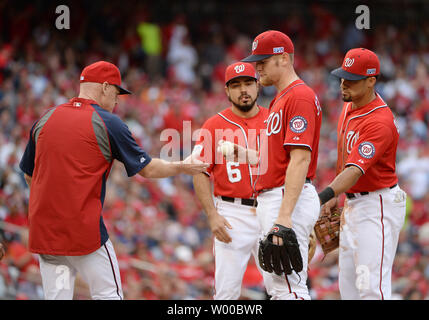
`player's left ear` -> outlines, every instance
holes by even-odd
[[[293,66],[293,58],[294,60],[293,54],[291,54],[284,52],[281,56],[281,63],[285,65],[289,65]]]
[[[225,92],[228,98],[230,98],[230,95],[228,86],[226,84],[225,88]]]
[[[281,55],[277,56],[275,56],[276,60],[276,65],[279,66],[279,65],[283,67],[287,65],[289,62],[289,58],[287,53],[282,53]]]
[[[107,92],[109,87],[109,83],[105,81],[104,83],[103,81],[102,88],[102,93],[103,95],[107,95]]]
[[[369,77],[365,80],[367,80],[367,84],[369,88],[374,88],[376,81],[376,77]]]
[[[290,65],[292,65],[293,67],[294,63],[294,55],[295,54],[291,53],[286,54],[288,55]]]

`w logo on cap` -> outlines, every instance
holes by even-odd
[[[344,62],[344,67],[350,67],[352,66],[354,62],[354,58],[350,59],[351,58],[346,58]]]
[[[252,44],[252,51],[253,51],[257,48],[258,44],[258,40],[255,40]]]
[[[245,69],[245,68],[244,64],[240,64],[240,65],[235,66],[234,69],[236,73],[240,73],[244,71]]]

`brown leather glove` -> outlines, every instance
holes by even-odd
[[[314,230],[313,231],[310,235],[309,240],[308,257],[308,265],[309,265],[311,261],[314,256],[316,249],[317,244],[316,243],[316,236]]]
[[[340,221],[341,213],[343,208],[339,208],[335,207],[337,208],[332,209],[330,214],[322,214],[316,223],[314,228],[315,234],[320,244],[325,255],[339,247]]]

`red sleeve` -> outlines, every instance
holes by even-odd
[[[380,123],[374,123],[367,127],[363,133],[359,136],[358,140],[353,147],[346,161],[346,167],[352,165],[356,166],[361,169],[364,175],[369,167],[378,162],[379,158],[384,154],[388,147],[392,144],[393,136],[390,128]]]
[[[308,99],[300,99],[294,101],[293,105],[288,105],[288,109],[284,124],[286,131],[284,142],[284,146],[289,146],[293,145],[300,146],[305,146],[312,150],[313,142],[315,137],[316,121],[316,114],[317,110],[315,102]]]
[[[216,152],[213,139],[214,139],[214,129],[210,125],[210,124],[207,120],[201,129],[198,130],[198,138],[195,146],[193,150],[193,155],[198,159],[211,165],[207,169],[207,173],[211,174],[214,165],[215,153]]]

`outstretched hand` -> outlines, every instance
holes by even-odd
[[[198,159],[193,155],[191,154],[180,163],[182,173],[193,175],[206,172],[206,170],[209,166],[209,164],[205,163]]]
[[[223,140],[219,140],[217,149],[228,161],[232,161],[242,163],[247,163],[251,165],[257,165],[259,161],[259,153],[257,150],[245,148],[237,144],[227,141]]]

